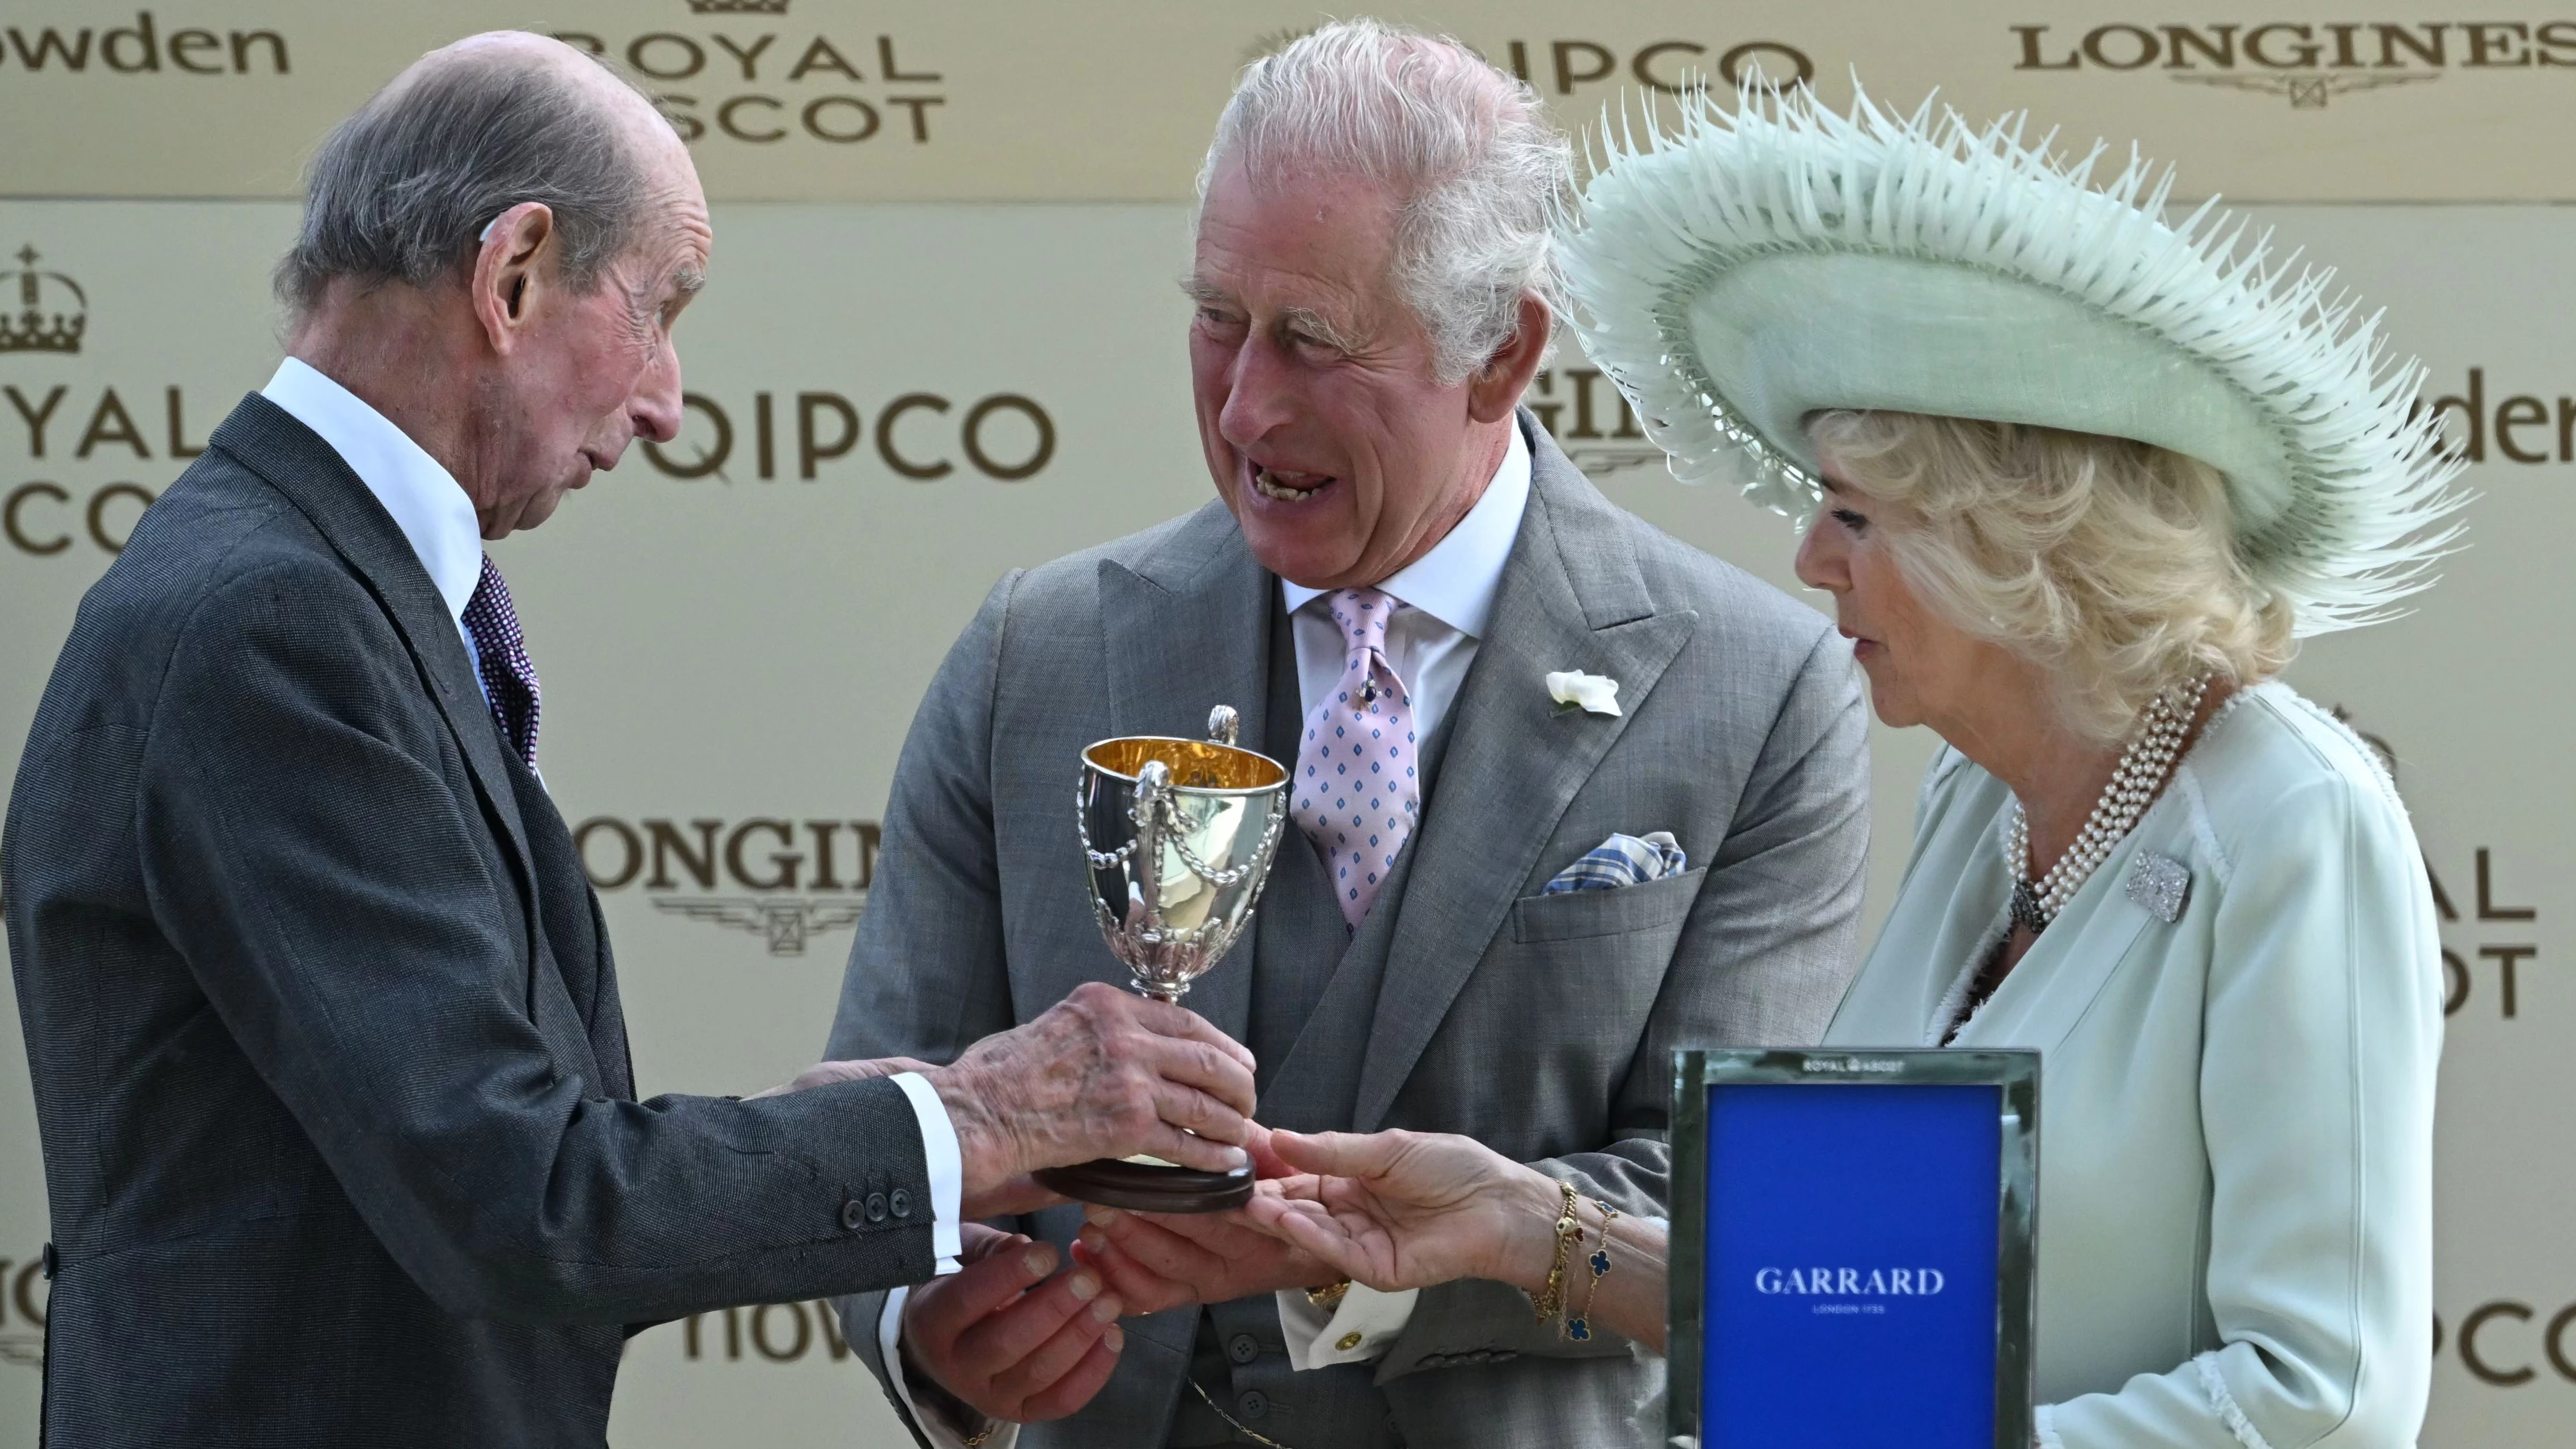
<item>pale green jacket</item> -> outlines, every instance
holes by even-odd
[[[2315,706],[2277,682],[2242,693],[2218,714],[2138,828],[2087,883],[1959,1037],[1958,1046],[2035,1048],[2043,1053],[2035,1368],[2040,1442],[2052,1449],[2390,1449],[2414,1444],[2427,1401],[2432,1334],[2431,1184],[2434,1092],[2442,1023],[2440,952],[2429,882],[2405,813],[2373,751]],[[1936,1045],[2007,915],[2006,787],[1948,749],[1930,768],[1919,807],[1914,855],[1880,940],[1839,1010],[1826,1041],[1855,1047]],[[2171,924],[2131,898],[2127,882],[2142,852],[2167,856],[2190,870],[2188,901]]]

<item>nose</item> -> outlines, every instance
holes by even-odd
[[[677,437],[682,421],[682,393],[681,370],[674,343],[666,335],[661,341],[654,360],[639,378],[628,407],[636,434],[654,443],[669,443]]]
[[[1821,511],[1810,522],[1797,552],[1794,565],[1796,576],[1808,587],[1837,594],[1849,591],[1850,581],[1845,543],[1840,529]]]
[[[1227,397],[1218,419],[1221,435],[1237,449],[1249,446],[1289,420],[1291,411],[1285,368],[1276,348],[1259,335],[1248,336],[1229,362],[1226,379]]]

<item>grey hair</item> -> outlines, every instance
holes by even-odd
[[[1201,203],[1220,164],[1235,159],[1256,173],[1297,166],[1358,175],[1387,187],[1400,198],[1392,281],[1433,341],[1438,379],[1452,385],[1479,369],[1516,333],[1521,299],[1535,293],[1557,317],[1565,314],[1566,292],[1551,223],[1572,200],[1572,147],[1530,86],[1490,65],[1460,42],[1360,18],[1326,25],[1249,64],[1222,116],[1198,179]]]
[[[280,298],[299,314],[317,304],[331,281],[346,278],[370,288],[394,281],[425,289],[451,276],[493,218],[523,202],[543,203],[552,211],[564,281],[579,292],[593,289],[603,268],[635,239],[646,203],[644,167],[634,145],[602,102],[540,55],[500,54],[453,58],[385,89],[327,136],[310,162],[301,230],[273,278]]]

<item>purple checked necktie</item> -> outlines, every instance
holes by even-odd
[[[531,768],[535,767],[541,691],[507,587],[488,554],[483,561],[478,581],[461,618],[477,649],[481,679],[493,714],[505,740]]]
[[[1415,720],[1409,691],[1385,655],[1385,638],[1397,601],[1375,589],[1345,589],[1324,600],[1346,639],[1346,668],[1332,695],[1310,711],[1297,765],[1292,816],[1325,858],[1339,906],[1353,930],[1366,916],[1419,815]]]

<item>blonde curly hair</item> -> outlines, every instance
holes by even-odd
[[[2154,696],[2207,671],[2226,684],[2250,685],[2280,673],[2296,652],[2293,605],[2252,578],[2234,546],[2234,513],[2222,473],[2197,459],[2137,441],[2039,427],[1895,412],[1835,410],[1811,417],[1809,431],[1849,488],[1900,515],[1883,521],[1890,553],[1925,600],[1958,627],[2031,657],[2059,681],[2063,717],[2078,732],[2105,743],[2125,737]]]

